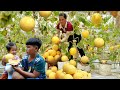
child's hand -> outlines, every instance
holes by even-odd
[[[6,58],[4,56],[2,59],[3,62],[6,62]]]
[[[5,66],[6,64],[6,60],[4,56],[2,59],[2,65]]]

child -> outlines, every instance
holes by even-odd
[[[5,57],[3,57],[2,62],[2,66],[3,64],[5,66],[5,70],[3,74],[4,76],[8,76],[7,75],[9,76],[5,79],[12,79],[13,68],[12,67],[8,62],[7,64]],[[9,42],[6,46],[6,48],[8,52],[9,53],[14,55],[14,59],[17,60],[19,60],[19,56],[16,55],[17,49],[17,47],[15,43],[11,42]],[[1,79],[2,79],[2,78],[1,77]],[[4,79],[4,78],[3,77],[3,79]]]
[[[21,62],[22,68],[15,66],[13,66],[13,67],[16,72],[13,73],[13,79],[44,79],[46,78],[45,69],[45,61],[42,56],[39,55],[38,51],[40,48],[42,44],[41,40],[37,38],[31,38],[27,40],[26,45],[26,49],[27,47],[26,52],[27,54],[24,56]]]

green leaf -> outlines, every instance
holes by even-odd
[[[1,33],[0,36],[0,41],[1,45],[3,43],[5,43],[4,37]]]
[[[112,16],[108,16],[103,19],[104,23],[104,24],[109,21],[109,20],[111,17]]]

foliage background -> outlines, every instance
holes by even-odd
[[[82,31],[87,30],[91,33],[90,34],[88,38],[82,38],[82,39],[78,45],[78,47],[79,47],[83,48],[86,54],[90,59],[91,61],[96,59],[97,58],[106,58],[104,57],[108,55],[109,59],[114,60],[118,59],[120,55],[119,54],[120,51],[118,47],[116,50],[114,50],[110,51],[109,47],[115,47],[115,46],[120,44],[120,37],[119,39],[120,32],[119,28],[117,28],[115,27],[116,23],[116,18],[111,15],[109,11],[99,11],[99,12],[102,16],[103,21],[99,27],[95,27],[91,22],[91,20],[90,18],[92,14],[96,12],[97,11],[52,11],[52,14],[47,18],[42,17],[39,15],[39,11],[0,11],[0,53],[1,51],[0,58],[1,61],[2,56],[6,54],[7,52],[5,46],[9,41],[15,42],[17,44],[18,50],[18,55],[21,56],[25,53],[26,49],[26,47],[25,43],[28,38],[33,37],[38,37],[42,40],[43,44],[39,52],[42,56],[46,49],[52,45],[51,40],[51,39],[54,35],[56,32],[56,25],[58,22],[58,16],[60,12],[65,12],[68,16],[68,21],[72,22],[72,23],[74,27],[74,32],[78,34],[80,34]],[[34,17],[36,24],[34,30],[29,32],[26,32],[20,29],[19,22],[22,17],[24,17],[25,16],[30,16]],[[105,43],[104,47],[100,48],[98,48],[94,47],[94,40],[96,37],[100,37],[104,39]],[[68,53],[66,49],[66,48],[68,45],[69,44],[64,44],[64,47],[61,47],[63,53],[69,54]],[[92,48],[91,50],[88,49],[88,45]]]

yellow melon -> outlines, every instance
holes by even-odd
[[[73,76],[74,79],[82,79],[83,75],[82,73],[78,72],[76,72]]]
[[[88,77],[88,73],[85,71],[81,71],[81,75],[82,73],[83,75],[82,79],[87,79]]]
[[[56,52],[58,56],[59,55],[62,53],[59,51]]]
[[[58,75],[59,79],[64,79],[65,73],[66,72],[63,72],[59,73],[59,77]]]
[[[9,59],[14,59],[14,55],[9,53],[4,56],[4,57],[6,60],[7,63]]]
[[[57,44],[59,44],[60,40],[57,36],[53,36],[52,39],[52,43]]]
[[[72,65],[70,65],[70,64],[66,67],[66,71],[65,71],[67,74],[74,74],[76,72],[77,69],[76,69],[76,67]],[[64,71],[64,70],[63,70]]]
[[[89,62],[89,58],[86,56],[82,56],[80,61],[85,64]]]
[[[47,59],[49,63],[54,63],[55,61],[54,57],[52,56],[48,56]]]
[[[64,77],[64,79],[73,79],[72,75],[68,74],[67,73]]]
[[[68,65],[69,67],[70,63],[65,63],[63,66],[63,71],[66,72],[68,68]]]
[[[48,78],[49,74],[53,71],[52,70],[48,70],[50,69],[46,70],[46,75]]]
[[[91,79],[92,75],[91,77],[91,73],[88,73],[87,75],[87,79]]]
[[[100,13],[94,13],[91,17],[91,22],[96,26],[100,25],[100,24],[102,21],[102,15],[101,17]]]
[[[56,72],[57,71],[57,67],[56,66],[52,66],[51,68],[52,72]]]
[[[62,74],[62,70],[58,70],[57,72],[56,70],[56,79],[59,79],[60,77],[61,72]]]
[[[60,60],[60,55],[56,55],[54,56],[55,60],[56,61]]]
[[[104,44],[104,40],[101,38],[96,38],[94,41],[95,46],[99,48],[103,46]]]
[[[48,79],[56,79],[56,73],[55,72],[51,72],[49,75]]]
[[[45,52],[43,55],[44,58],[47,58],[49,56],[49,52]]]
[[[52,47],[52,49],[57,51],[59,48],[60,47],[56,44],[55,43]]]
[[[67,56],[65,55],[64,54],[61,58],[61,62],[62,60],[64,62],[69,60]]]
[[[50,49],[47,51],[49,54],[49,56],[52,52],[52,49]]]
[[[51,50],[51,53],[48,53],[52,56],[55,56],[56,55],[56,51],[55,50]]]
[[[107,62],[107,60],[101,60],[102,65],[103,64],[106,64]]]
[[[73,48],[70,48],[70,55],[76,55],[77,53],[77,49],[75,47],[71,47]]]
[[[71,65],[76,66],[76,61],[75,60],[71,60],[69,61]]]
[[[87,30],[85,30],[81,32],[82,36],[82,37],[87,38],[88,38],[89,34],[89,31]]]
[[[82,70],[81,69],[77,69],[76,72],[76,73],[80,73]]]
[[[32,31],[34,29],[35,25],[35,21],[32,17],[26,16],[24,17],[20,20],[20,28],[25,31],[28,32],[28,31]]]
[[[52,11],[39,11],[40,16],[43,17],[47,18],[48,17],[52,14]]]

